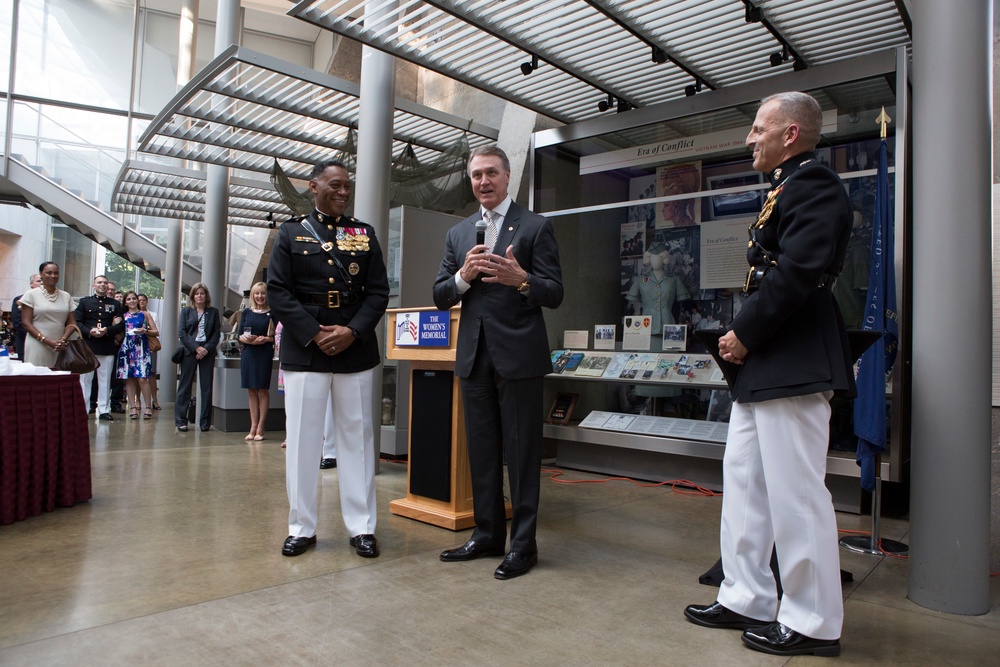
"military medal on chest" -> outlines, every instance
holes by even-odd
[[[342,227],[337,227],[336,240],[338,249],[344,252],[350,252],[352,253],[369,251],[369,238],[365,228]]]

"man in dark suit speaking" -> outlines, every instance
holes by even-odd
[[[527,573],[537,562],[536,526],[539,489],[543,416],[543,376],[551,371],[549,344],[541,307],[558,308],[564,296],[558,250],[551,222],[513,202],[508,194],[510,163],[505,153],[496,146],[483,146],[471,151],[468,170],[481,210],[448,231],[443,259],[433,289],[435,306],[444,311],[462,302],[462,321],[458,336],[455,372],[461,380],[473,494],[475,529],[467,544],[440,553],[443,561],[460,561],[503,554],[506,540],[506,522],[503,487],[503,463],[506,458],[512,507],[510,550],[494,573],[497,579],[508,579]],[[477,222],[485,239],[477,240]]]
[[[831,412],[830,398],[836,393],[850,398],[856,391],[844,322],[832,293],[833,283],[844,262],[853,219],[848,198],[839,176],[815,158],[823,120],[820,104],[807,94],[792,92],[770,96],[763,101],[746,141],[753,151],[753,168],[768,175],[772,187],[756,222],[751,225],[747,255],[750,266],[744,292],[749,295],[718,346],[721,358],[736,365],[731,385],[733,404],[723,464],[724,488],[720,540],[725,577],[715,604],[688,606],[684,614],[691,622],[707,627],[743,629],[742,642],[755,650],[778,655],[839,655],[843,612],[836,519],[830,492],[824,484]],[[780,603],[769,562],[773,546],[777,554],[783,592]]]

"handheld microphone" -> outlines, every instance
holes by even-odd
[[[485,244],[485,236],[488,225],[485,219],[480,219],[482,220],[476,222],[475,226],[476,230],[476,244],[481,245]]]

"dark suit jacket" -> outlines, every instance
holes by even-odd
[[[178,325],[178,338],[185,351],[184,355],[194,355],[199,345],[206,348],[210,357],[216,354],[221,335],[219,311],[214,307],[207,308],[204,313],[205,320],[206,342],[198,344],[195,340],[197,333],[199,316],[195,308],[190,307],[181,309]]]
[[[15,296],[12,302],[11,313],[11,323],[15,333],[15,349],[19,360],[24,361],[24,350],[27,333],[22,325],[21,310],[18,302],[22,295]]]
[[[100,297],[95,294],[80,299],[74,314],[79,328],[83,337],[95,355],[116,355],[118,346],[114,336],[125,333],[126,325],[124,320],[113,326],[112,321],[116,316],[124,319],[124,310],[121,304],[115,299],[111,297]],[[103,337],[91,338],[91,332],[98,324],[109,329]]]
[[[433,289],[434,304],[443,311],[461,302],[462,310],[458,336],[455,372],[462,379],[470,375],[482,331],[497,372],[506,379],[519,379],[544,376],[552,370],[548,339],[541,307],[557,308],[563,299],[563,289],[557,244],[550,221],[512,202],[500,230],[494,253],[504,255],[508,246],[513,245],[513,255],[530,277],[530,289],[526,297],[509,285],[484,283],[478,278],[464,294],[459,295],[454,277],[463,264],[466,253],[476,244],[475,223],[482,218],[478,212],[451,228],[446,237],[444,256]]]
[[[825,274],[837,274],[842,267],[851,230],[852,215],[847,195],[837,174],[817,161],[812,153],[805,153],[782,163],[777,179],[772,173],[772,189],[781,188],[768,221],[754,232],[760,245],[748,248],[748,262],[756,267],[767,264],[760,246],[778,262],[764,277],[758,289],[743,304],[732,325],[737,337],[748,350],[744,365],[737,367],[732,389],[734,398],[742,403],[831,391],[853,397],[855,390],[852,361],[842,317],[829,287],[819,287]]]
[[[354,373],[376,367],[381,361],[375,330],[388,305],[389,289],[387,271],[379,243],[371,226],[345,215],[337,220],[314,211],[308,218],[320,239],[333,243],[333,250],[344,268],[342,272],[300,222],[292,219],[281,225],[270,257],[268,269],[268,300],[274,314],[283,325],[279,357],[282,370],[339,373]],[[341,325],[356,329],[360,335],[348,349],[331,356],[322,352],[310,339],[320,331],[320,325]],[[306,302],[301,296],[311,294],[326,294],[330,290],[352,295],[341,299],[341,306],[337,309]],[[364,242],[354,244],[337,239],[346,235],[367,238]],[[350,285],[345,278],[344,272],[351,278]]]

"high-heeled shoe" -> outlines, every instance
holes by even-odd
[[[264,436],[260,434],[258,434],[253,437],[254,442],[255,441],[260,441],[264,440]]]
[[[251,433],[244,437],[245,442],[246,441],[250,441],[254,439],[254,435],[255,434]]]
[[[150,409],[146,409],[143,414],[143,418],[144,420],[148,420],[152,418],[152,410]]]
[[[153,401],[152,405],[152,409],[157,411],[161,410],[161,406],[160,405],[157,401]]]
[[[129,412],[130,418],[130,419],[135,420],[139,419],[138,418],[138,408],[130,408]]]

